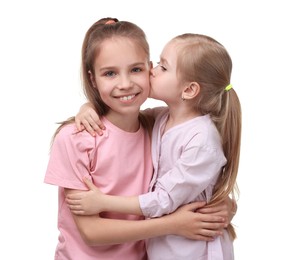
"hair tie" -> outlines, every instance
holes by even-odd
[[[232,90],[232,84],[230,84],[226,86],[225,89],[226,92],[230,90],[231,88]]]
[[[113,24],[117,22],[115,21],[111,19],[111,20],[106,21],[105,24]]]

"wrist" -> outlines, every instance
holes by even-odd
[[[158,218],[162,221],[161,225],[165,228],[163,228],[164,232],[164,235],[179,235],[179,229],[177,219],[175,219],[174,215],[170,214],[168,215],[166,215],[160,218]]]
[[[111,204],[111,198],[112,196],[106,194],[102,194],[101,198],[100,199],[100,207],[103,213],[105,211],[109,212],[112,211]]]

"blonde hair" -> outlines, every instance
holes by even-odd
[[[171,41],[176,42],[178,47],[177,52],[178,57],[177,64],[177,74],[179,79],[183,82],[197,82],[200,86],[200,91],[193,103],[193,108],[203,114],[209,114],[216,126],[220,134],[224,153],[227,161],[221,172],[214,189],[210,205],[215,205],[222,201],[230,194],[233,198],[240,193],[236,182],[239,165],[241,138],[241,106],[237,95],[234,89],[227,91],[224,88],[230,84],[232,67],[232,61],[227,51],[220,43],[208,36],[197,34],[184,34],[176,37]],[[235,231],[232,225],[228,225],[228,230],[233,239],[236,237]]]
[[[99,116],[106,115],[110,108],[107,106],[101,98],[98,88],[94,87],[88,71],[95,77],[94,72],[94,63],[96,58],[100,52],[101,48],[101,45],[105,40],[117,37],[130,39],[143,49],[148,58],[148,62],[150,62],[149,57],[150,57],[149,46],[144,31],[136,25],[127,21],[119,21],[118,19],[109,17],[100,19],[91,26],[86,33],[83,41],[81,57],[81,75],[83,90],[86,97],[94,107]],[[153,119],[139,113],[139,119],[142,125],[151,132],[153,124]],[[55,133],[53,139],[63,126],[74,122],[75,118],[72,117],[60,123],[60,126]]]

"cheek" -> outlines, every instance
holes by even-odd
[[[139,84],[143,89],[145,92],[149,92],[150,86],[151,82],[150,84],[150,80],[149,76],[147,76],[145,77],[140,79],[140,83]]]
[[[155,78],[151,80],[150,95],[150,97],[159,99],[162,92],[163,94],[163,88],[162,86],[156,78]]]
[[[152,77],[150,81],[151,85],[151,88],[155,90],[155,91],[159,91],[158,90],[163,88],[164,85],[167,85],[166,79],[160,76],[155,76],[157,77]]]
[[[105,84],[101,82],[99,82],[97,86],[100,96],[102,100],[105,100],[109,97],[107,96],[110,96],[111,88]]]
[[[103,101],[103,102],[107,104],[108,96],[108,94],[104,93],[104,92],[99,90],[100,96],[100,97]]]
[[[159,84],[157,83],[158,81],[157,82],[156,78],[151,78],[150,83],[150,88],[151,94],[152,94],[158,91]]]

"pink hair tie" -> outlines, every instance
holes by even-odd
[[[113,20],[109,20],[104,24],[112,24],[117,23]]]

